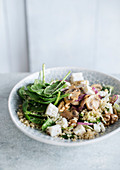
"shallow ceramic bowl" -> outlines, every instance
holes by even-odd
[[[54,138],[42,132],[35,129],[29,128],[31,127],[26,127],[24,124],[19,121],[16,111],[17,111],[20,100],[19,96],[17,95],[17,91],[21,86],[25,86],[30,83],[33,83],[35,79],[37,79],[39,75],[38,71],[37,73],[32,74],[29,76],[25,78],[15,85],[10,94],[8,102],[8,106],[10,114],[11,117],[16,126],[24,133],[30,137],[41,142],[42,142],[55,145],[72,146],[75,146],[87,144],[94,142],[99,141],[114,134],[115,133],[120,130],[120,120],[114,124],[107,128],[106,132],[98,137],[94,139],[88,140],[79,140],[72,142],[74,141],[68,140],[62,140],[58,138]],[[46,81],[47,82],[51,81],[53,79],[61,79],[69,72],[67,71],[76,72],[82,72],[85,79],[90,81],[91,84],[96,83],[103,83],[107,85],[109,84],[110,85],[114,86],[114,93],[116,94],[120,94],[120,82],[118,79],[108,75],[98,72],[90,70],[73,67],[60,67],[56,68],[46,69],[45,73]],[[69,79],[71,77],[68,77],[68,81]]]

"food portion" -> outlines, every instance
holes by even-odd
[[[78,73],[71,73],[70,82],[66,81],[66,78],[70,75],[70,71],[62,80],[54,80],[49,83],[45,81],[45,67],[43,64],[43,69],[40,73],[40,78],[35,80],[33,84],[28,84],[27,87],[22,87],[18,90],[18,94],[21,98],[22,102],[17,112],[19,118],[22,123],[27,126],[38,129],[53,137],[58,137],[62,139],[70,139],[74,141],[78,139],[91,139],[105,132],[106,128],[111,125],[115,123],[119,119],[120,115],[120,95],[112,95],[113,87],[109,85],[97,84],[90,84],[88,80],[84,80],[84,76],[82,72]]]

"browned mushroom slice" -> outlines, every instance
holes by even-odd
[[[84,107],[86,103],[88,98],[90,95],[86,95],[82,101],[80,103],[79,109],[80,111],[83,110]]]
[[[94,84],[90,87],[95,87],[99,92],[100,90],[101,92],[102,88],[101,84]]]
[[[86,104],[88,110],[94,110],[92,109],[97,110],[100,104],[100,100],[99,96],[95,95],[92,95],[87,99]]]
[[[79,112],[75,111],[77,110],[72,110],[71,112],[67,110],[66,110],[60,114],[62,115],[60,116],[67,118],[69,120],[75,117],[79,118],[77,117],[79,117]]]
[[[81,109],[85,106],[87,99],[83,99],[80,104],[80,107]]]
[[[69,96],[64,98],[65,102],[67,103],[71,103],[76,100],[78,100],[78,98],[80,94],[80,89],[75,87],[76,86],[71,85],[73,86],[69,86],[71,87],[66,91],[66,95],[67,93],[71,94]]]

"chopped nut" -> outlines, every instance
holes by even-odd
[[[113,111],[115,115],[118,115],[117,111],[114,107],[113,110]]]
[[[63,101],[59,104],[58,108],[59,112],[63,112],[64,110],[68,110],[70,107],[70,103],[65,104],[65,102]]]
[[[68,104],[65,104],[65,108],[67,111],[70,107],[70,103],[66,103]]]
[[[65,109],[65,105],[64,107],[65,102],[64,101],[60,102],[60,103],[58,107],[58,111],[60,112],[63,112]]]
[[[111,114],[111,124],[114,124],[117,120],[118,122],[118,116],[114,114]]]
[[[69,122],[69,125],[75,127],[77,124],[77,120],[79,119],[75,118],[73,120],[72,118]]]
[[[110,118],[111,113],[105,113],[105,115],[103,116],[105,123],[106,121],[105,125],[108,126],[110,125],[110,120],[111,116]]]
[[[117,121],[118,121],[118,116],[116,114],[106,113],[105,114],[103,117],[106,123],[105,124],[106,126],[110,126],[108,125],[113,124]]]

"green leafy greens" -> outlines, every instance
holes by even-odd
[[[43,64],[42,69],[42,71],[40,71],[39,78],[35,80],[33,84],[28,84],[25,88],[24,86],[22,87],[18,90],[18,94],[21,98],[23,104],[22,105],[22,109],[26,118],[27,119],[31,122],[41,125],[42,125],[42,129],[43,131],[49,126],[53,125],[54,123],[53,121],[44,114],[48,105],[48,104],[52,103],[55,105],[57,105],[58,104],[60,100],[69,95],[70,94],[64,94],[64,93],[60,91],[67,86],[65,80],[68,76],[70,73],[70,72],[60,81],[58,80],[54,82],[50,83],[46,83],[45,80],[45,64]]]

